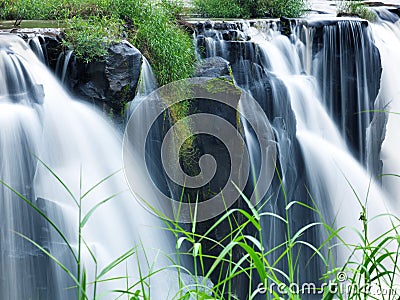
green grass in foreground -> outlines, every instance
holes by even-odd
[[[154,269],[154,263],[147,262],[147,266],[138,266],[137,282],[127,285],[126,289],[110,292],[117,299],[126,294],[130,300],[150,299],[150,288],[152,276],[166,269],[175,269],[178,275],[190,272],[178,263],[185,257],[189,257],[194,263],[193,284],[185,284],[184,280],[180,280],[180,289],[172,299],[236,299],[232,282],[238,276],[247,276],[250,282],[258,278],[256,283],[267,283],[260,289],[249,288],[247,299],[252,299],[260,293],[264,294],[266,299],[302,299],[302,293],[312,293],[320,295],[320,299],[398,299],[398,294],[387,295],[383,298],[370,293],[366,290],[366,286],[375,286],[400,292],[397,284],[400,274],[399,256],[400,252],[399,218],[392,215],[379,216],[378,218],[390,218],[392,225],[380,236],[372,240],[368,238],[369,219],[365,208],[359,198],[363,230],[358,232],[359,240],[349,244],[344,242],[340,235],[343,228],[335,229],[324,222],[321,212],[316,208],[297,201],[287,203],[284,216],[269,212],[262,211],[262,207],[253,207],[249,200],[241,194],[249,209],[230,209],[224,214],[202,235],[196,234],[196,222],[189,229],[185,229],[172,220],[165,220],[166,229],[174,234],[176,241],[176,260],[170,257],[171,265],[161,269]],[[97,299],[96,286],[104,280],[111,282],[117,279],[126,278],[127,282],[132,274],[127,274],[117,278],[106,278],[109,272],[122,263],[128,263],[128,259],[138,257],[139,251],[147,252],[138,245],[114,260],[102,270],[96,270],[94,280],[89,283],[82,259],[82,252],[86,249],[97,267],[97,259],[82,235],[82,229],[100,206],[113,199],[116,195],[106,197],[92,208],[86,215],[82,215],[81,205],[84,198],[115,174],[108,176],[84,193],[81,189],[79,197],[75,196],[60,178],[46,165],[40,161],[67,191],[79,212],[79,228],[77,233],[78,245],[76,249],[71,245],[61,230],[31,201],[3,181],[0,181],[5,187],[10,189],[37,212],[62,238],[75,260],[76,269],[70,270],[60,263],[59,259],[30,238],[19,234],[20,237],[30,242],[47,255],[73,279],[79,300],[89,299],[87,292],[90,289],[94,291],[93,299]],[[326,285],[321,289],[294,290],[292,286],[297,282],[298,266],[298,252],[293,249],[299,245],[310,249],[326,268],[326,273],[322,279]],[[286,237],[284,242],[272,249],[268,249],[263,242],[264,229],[262,223],[264,218],[273,218],[283,223],[286,228]],[[319,221],[305,226],[294,232],[290,226],[290,211],[296,206],[301,206],[314,212],[321,217]],[[327,239],[319,245],[313,245],[302,239],[306,232],[316,227],[327,233]],[[332,250],[339,245],[348,249],[351,253],[343,266],[336,267]],[[221,240],[214,240],[211,236],[211,232],[226,220],[230,224],[231,232]],[[206,255],[202,246],[205,242],[213,244],[221,249],[217,256]],[[212,288],[206,286],[206,282],[215,270],[220,270],[219,279]],[[340,283],[340,276],[344,271],[347,275],[346,279],[351,285],[351,292],[342,290]],[[238,260],[233,259],[238,248],[244,250],[244,255]],[[287,270],[280,270],[276,267],[280,261],[286,261]],[[277,250],[280,254],[277,260],[271,261],[267,258]],[[256,235],[249,235],[247,230],[249,226],[256,229]],[[205,259],[212,261],[211,268],[205,269]],[[275,289],[269,289],[272,283],[285,293],[280,293]],[[326,255],[322,250],[323,246],[329,248]],[[145,268],[149,270],[145,275],[141,270]],[[245,221],[237,222],[238,215]],[[285,190],[282,185],[281,190],[285,196]],[[355,257],[362,257],[361,261]]]

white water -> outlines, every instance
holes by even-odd
[[[78,219],[78,209],[71,197],[50,172],[30,155],[35,154],[55,172],[77,198],[101,180],[122,168],[121,137],[103,117],[94,109],[71,98],[50,73],[39,61],[22,40],[12,35],[0,35],[2,55],[0,67],[4,66],[4,60],[8,57],[19,61],[14,70],[4,69],[0,78],[0,123],[1,179],[6,182],[36,203],[36,198],[42,198],[48,216],[54,220],[75,247],[77,247]],[[159,229],[161,222],[141,207],[129,191],[121,170],[90,193],[82,202],[82,211],[83,215],[102,200],[117,193],[123,192],[98,208],[83,229],[82,236],[97,258],[98,272],[129,249],[138,245],[138,253],[108,274],[102,279],[130,275],[129,283],[137,282],[139,276],[137,266],[140,262],[143,274],[147,274],[148,268],[143,252],[143,248],[151,265],[157,252],[161,251],[155,268],[165,265],[164,253],[171,253],[173,249],[165,234]],[[37,294],[40,288],[29,276],[39,272],[29,260],[25,265],[1,264],[1,274],[8,274],[1,293],[6,299],[10,294],[13,299],[26,299]],[[19,199],[3,186],[0,190],[3,194],[2,207],[2,230],[19,230],[19,223],[23,227],[32,226],[24,213],[30,208],[20,211],[16,203]],[[61,269],[54,265],[55,273],[46,279],[45,288],[55,284],[55,294],[47,295],[48,299],[71,299],[71,295],[63,290],[73,285],[63,277]],[[52,231],[46,242],[52,254],[70,267],[75,274],[76,267],[66,253],[67,249],[56,236],[56,232]],[[151,299],[162,299],[177,290],[174,285],[160,275],[152,278]],[[1,249],[14,255],[19,247],[18,237],[11,234],[4,234],[8,240],[1,239]],[[32,102],[31,85],[21,82],[28,79],[33,82],[34,86],[42,86],[44,94],[43,105]],[[98,294],[114,289],[125,289],[126,280],[119,280],[106,283],[99,283]],[[88,252],[84,250],[83,265],[89,274],[88,283],[94,279],[95,265]],[[13,95],[10,82],[15,82],[20,89],[18,95]],[[25,283],[18,276],[22,271],[29,275]],[[32,246],[27,248],[29,258],[36,249]],[[22,76],[20,65],[30,72]],[[30,174],[33,178],[18,179]],[[29,236],[35,240],[37,236]],[[136,286],[134,291],[141,288]]]
[[[40,39],[39,36],[34,36],[29,42],[30,47],[32,50],[40,60],[41,62],[46,63],[46,61],[44,53],[39,39]]]
[[[129,105],[129,110],[127,115],[127,119],[134,110],[136,106],[144,100],[149,94],[157,89],[157,82],[153,71],[150,64],[146,58],[142,55],[142,62],[140,75],[135,97]]]
[[[307,46],[299,46],[300,40],[292,44],[286,36],[278,35],[269,42],[257,35],[256,42],[264,52],[270,63],[269,71],[283,81],[289,93],[290,102],[296,118],[297,125],[296,136],[301,146],[311,186],[311,193],[320,209],[329,221],[330,213],[335,219],[333,226],[339,228],[346,225],[346,231],[342,231],[341,235],[348,244],[355,243],[359,239],[353,229],[362,232],[362,224],[359,220],[360,212],[362,211],[361,204],[367,207],[368,217],[372,218],[388,211],[386,206],[388,205],[386,197],[365,169],[351,154],[343,138],[323,104],[318,84],[313,76],[301,72],[311,67],[302,65],[302,56],[298,49],[303,49]],[[381,223],[372,227],[370,232],[372,237],[382,233],[390,226],[388,219],[381,218]],[[339,256],[339,265],[347,260],[347,255],[343,252]],[[331,212],[327,213],[331,207]]]
[[[400,174],[400,160],[398,152],[400,148],[400,140],[398,130],[400,127],[400,93],[400,86],[398,81],[400,77],[400,59],[399,55],[400,43],[400,21],[394,24],[386,21],[381,21],[376,24],[371,25],[376,44],[380,51],[383,69],[381,83],[381,88],[377,100],[376,109],[388,112],[388,122],[386,127],[387,131],[382,147],[381,158],[383,162],[383,174]],[[400,192],[400,178],[393,176],[386,176],[382,178],[384,188],[390,193],[390,202],[400,210],[399,198]]]

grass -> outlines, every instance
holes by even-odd
[[[201,16],[213,18],[240,18],[245,16],[249,18],[248,12],[246,12],[244,8],[239,5],[238,1],[224,0],[220,1],[210,0],[194,0],[193,5],[194,3],[194,12],[200,14]]]
[[[82,234],[83,229],[96,210],[101,206],[115,198],[118,194],[112,195],[100,201],[95,205],[84,215],[82,211],[82,201],[94,190],[100,185],[116,174],[117,172],[108,176],[96,184],[87,191],[82,191],[82,175],[80,179],[80,184],[79,195],[74,195],[70,188],[62,181],[60,177],[56,174],[42,161],[38,159],[39,163],[41,163],[66,191],[75,205],[78,212],[78,219],[77,246],[70,242],[59,227],[39,208],[35,204],[35,203],[14,189],[9,185],[1,180],[0,183],[17,195],[21,200],[25,202],[43,218],[47,221],[48,225],[58,234],[65,244],[75,263],[76,269],[72,270],[68,269],[60,260],[51,253],[51,250],[45,248],[29,237],[16,232],[19,237],[26,240],[35,246],[57,264],[62,270],[66,272],[76,285],[75,287],[77,294],[77,299],[82,300],[89,299],[88,291],[90,287],[93,290],[95,300],[97,296],[96,292],[98,283],[105,281],[119,280],[122,278],[107,278],[106,275],[120,264],[125,262],[137,252],[138,248],[132,248],[110,263],[101,270],[98,270],[98,265],[96,257],[93,251],[87,243]],[[88,251],[95,265],[94,280],[89,282],[87,276],[87,271],[84,266],[84,262],[82,258],[84,251]]]

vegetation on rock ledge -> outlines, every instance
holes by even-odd
[[[356,0],[351,0],[349,1],[342,1],[339,3],[337,12],[338,16],[357,16],[372,22],[376,20],[376,15],[369,9],[364,5],[362,1]]]
[[[152,64],[158,81],[161,85],[191,76],[193,71],[194,59],[194,48],[191,37],[179,26],[176,18],[183,7],[178,0],[164,0],[156,3],[140,0],[13,0],[0,0],[0,19],[19,20],[33,19],[66,21],[66,44],[74,48],[76,55],[87,62],[97,59],[102,59],[107,53],[106,49],[108,45],[119,41],[124,37],[143,52]]]

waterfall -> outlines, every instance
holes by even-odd
[[[1,179],[41,209],[60,228],[73,248],[77,251],[78,209],[70,194],[77,198],[101,180],[122,168],[122,146],[120,134],[94,109],[68,96],[54,77],[20,38],[13,35],[1,34],[0,39],[0,123]],[[138,247],[137,254],[108,273],[107,278],[130,275],[129,279],[98,283],[97,294],[105,293],[105,299],[116,297],[105,292],[125,288],[139,279],[138,263],[144,276],[157,256],[154,269],[166,264],[162,253],[172,253],[171,241],[166,234],[159,231],[161,224],[158,219],[147,212],[130,194],[121,171],[97,187],[82,200],[82,215],[86,214],[93,207],[111,195],[118,194],[95,211],[82,230],[82,235],[97,260],[97,274],[111,262],[133,247]],[[65,243],[45,220],[7,187],[1,185],[0,247],[2,253],[0,287],[2,299],[74,299],[77,294],[74,284],[68,277],[65,272],[35,246],[15,233],[24,235],[41,245],[76,275],[76,265]],[[162,272],[152,278],[151,296],[162,300],[177,290],[176,280],[165,280],[166,275]],[[83,251],[82,262],[88,273],[88,282],[93,281],[96,267],[89,251]],[[69,193],[36,157],[40,158],[69,188]],[[89,287],[88,294],[93,293],[93,287]]]
[[[383,71],[382,73],[381,88],[375,105],[375,109],[379,115],[383,116],[387,115],[387,119],[386,133],[382,147],[381,159],[383,164],[383,174],[400,174],[400,166],[397,150],[400,146],[400,141],[397,131],[400,125],[400,118],[398,114],[400,111],[400,88],[398,83],[398,79],[400,74],[400,59],[396,50],[400,48],[400,21],[397,15],[384,10],[378,14],[382,17],[377,24],[372,24],[372,30],[376,44],[381,54]],[[398,206],[399,184],[398,179],[394,176],[383,176],[383,186],[389,193],[392,204]]]
[[[68,51],[64,53],[65,52],[60,53],[60,54],[57,60],[56,70],[55,73],[59,76],[62,83],[64,83],[67,77],[67,73],[70,61],[73,54],[73,52],[72,50],[68,50]]]
[[[291,22],[289,27],[277,20],[198,24],[195,33],[199,57],[221,56],[230,62],[235,80],[238,85],[251,93],[263,108],[275,130],[279,153],[278,165],[287,197],[287,202],[300,201],[312,206],[317,205],[327,223],[336,228],[347,226],[341,234],[346,242],[354,242],[359,239],[352,229],[362,231],[362,223],[358,220],[364,204],[367,208],[369,218],[388,212],[396,212],[395,207],[381,188],[376,176],[381,174],[380,158],[381,138],[386,123],[374,110],[376,106],[375,100],[379,90],[381,63],[378,49],[398,49],[398,26],[391,24],[392,31],[384,35],[378,30],[389,24],[374,25],[372,32],[367,22],[359,19],[319,18]],[[313,252],[306,249],[295,249],[299,255],[297,279],[301,282],[317,282],[324,271],[316,259],[308,261]],[[265,245],[270,249],[284,242],[285,229],[279,221],[265,220],[263,224]],[[299,208],[290,211],[290,221],[293,232],[310,223],[319,221],[319,216],[308,210]],[[272,185],[274,196],[263,209],[284,215],[286,201],[279,189],[279,181]],[[388,134],[382,147],[383,168],[386,173],[398,172],[396,163],[385,159],[387,152],[396,150],[394,137]],[[317,246],[327,238],[321,228],[305,232],[303,240]],[[390,227],[389,219],[380,218],[369,233],[376,237]],[[349,254],[343,246],[336,251],[338,266],[345,262]],[[384,68],[379,99],[384,90],[387,73]],[[393,121],[392,135],[397,124],[392,114],[389,118],[388,131]],[[275,251],[268,258],[274,262],[281,252]],[[391,61],[393,71],[389,73],[391,80],[395,80],[395,64]],[[380,45],[379,39],[394,41],[389,45]],[[285,271],[289,267],[282,263],[276,267]],[[383,69],[387,58],[382,53]],[[384,178],[384,188],[388,180],[398,180]],[[374,42],[374,36],[377,41],[377,48]],[[396,55],[392,52],[390,60]],[[392,82],[387,86],[397,85]]]
[[[150,64],[146,58],[142,55],[142,62],[140,75],[135,97],[129,105],[127,116],[128,119],[132,112],[139,103],[147,96],[157,88],[157,82],[154,74]]]
[[[42,37],[40,36],[35,36],[29,40],[29,43],[30,47],[32,50],[34,52],[41,62],[46,63],[46,59],[45,52],[44,53],[45,46],[43,49],[42,45],[44,42]]]

